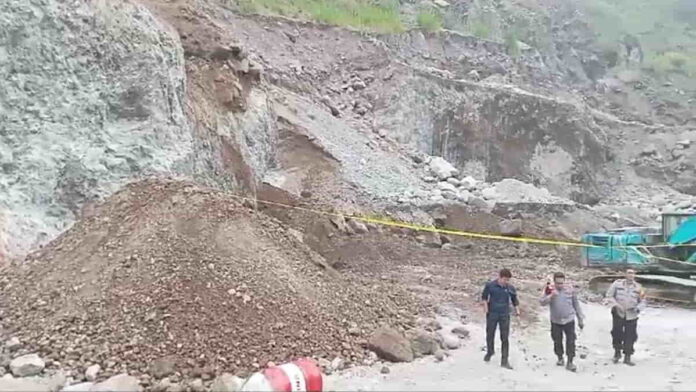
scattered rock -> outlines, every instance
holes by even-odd
[[[381,374],[389,374],[390,372],[390,371],[389,367],[385,366],[383,366],[380,371]]]
[[[418,331],[414,337],[411,342],[411,347],[415,358],[427,355],[432,355],[440,348],[438,343],[435,338],[434,334],[430,333],[426,331]]]
[[[340,370],[344,368],[345,363],[343,359],[339,357],[335,357],[333,361],[331,361],[330,366],[332,370],[332,371],[336,371]]]
[[[433,332],[441,330],[442,328],[441,324],[435,319],[425,318],[426,319],[421,319],[419,320],[419,324],[423,326],[423,327],[426,331]]]
[[[90,390],[90,392],[138,392],[142,390],[138,379],[127,374],[120,374],[110,378],[103,382],[94,385]]]
[[[451,177],[455,176],[459,173],[457,169],[447,161],[441,157],[433,157],[429,164],[430,171],[442,181],[444,181]]]
[[[16,358],[10,362],[10,369],[13,375],[17,377],[27,377],[37,375],[42,372],[45,367],[45,362],[36,354],[29,354]]]
[[[471,79],[475,81],[479,81],[480,80],[480,76],[477,70],[470,70],[467,75],[469,79]]]
[[[50,377],[34,377],[14,378],[9,374],[1,378],[0,379],[0,391],[35,392],[57,392],[66,384],[66,377],[63,372],[59,372]]]
[[[455,193],[457,192],[455,185],[451,184],[449,181],[451,178],[447,180],[449,182],[440,182],[438,185],[438,189],[441,191],[447,191]]]
[[[170,357],[165,357],[155,360],[149,364],[149,374],[158,379],[161,379],[175,373],[176,370],[174,358]]]
[[[418,241],[427,247],[440,248],[442,244],[441,239],[438,233],[428,231],[424,231],[416,237]]]
[[[5,344],[5,348],[9,351],[11,352],[16,350],[20,348],[21,344],[20,340],[16,337],[12,337],[12,338],[6,341]]]
[[[509,220],[504,220],[499,223],[499,231],[501,235],[515,237],[520,237],[522,234],[522,221],[518,219],[513,219]]]
[[[86,369],[85,374],[85,378],[89,381],[95,381],[101,369],[100,365],[96,364],[91,366],[90,366]]]
[[[460,326],[453,328],[451,332],[455,335],[459,337],[464,339],[469,338],[470,334],[470,332],[463,326]]]
[[[191,381],[188,385],[189,387],[192,392],[205,392],[205,387],[202,379],[198,378]]]
[[[376,353],[381,359],[393,362],[411,362],[414,358],[410,343],[408,340],[396,331],[390,328],[381,328],[373,334],[368,343],[368,348]]]
[[[482,211],[489,211],[493,208],[489,204],[489,203],[479,197],[473,196],[469,198],[469,204],[473,207]]]
[[[448,349],[452,350],[461,348],[461,343],[460,339],[456,336],[452,334],[448,333],[442,333],[441,331],[440,336],[442,340],[441,341],[441,345],[443,349]]]
[[[641,156],[645,156],[647,157],[651,156],[656,155],[658,151],[656,146],[653,144],[649,144],[644,147],[640,154]]]
[[[439,349],[434,354],[435,359],[439,362],[443,361],[445,357],[445,354],[443,350]]]
[[[364,223],[360,221],[353,219],[347,220],[350,227],[354,232],[359,234],[363,234],[368,232],[368,229]]]
[[[360,90],[364,89],[368,86],[366,84],[363,80],[359,79],[357,79],[353,81],[352,85],[353,89],[357,91]]]
[[[236,392],[240,390],[244,380],[229,373],[223,373],[214,380],[210,388],[211,392]]]
[[[689,148],[691,144],[691,140],[681,140],[676,143],[677,145],[678,146],[684,149],[685,149]]]

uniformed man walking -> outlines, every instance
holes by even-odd
[[[577,318],[579,328],[583,330],[584,324],[584,317],[576,294],[572,287],[566,287],[564,273],[556,272],[553,277],[553,285],[547,285],[546,289],[540,301],[541,305],[550,305],[551,334],[554,345],[554,351],[558,358],[557,365],[562,366],[565,364],[567,369],[574,372],[577,368],[573,361],[575,354],[575,342],[576,338],[575,327],[575,319]],[[567,356],[567,363],[564,363],[564,356],[563,337],[565,334],[565,353]]]
[[[510,270],[504,268],[500,270],[498,279],[487,282],[483,290],[482,297],[482,301],[486,317],[486,334],[487,352],[483,361],[489,362],[494,353],[494,343],[496,330],[499,326],[501,345],[501,366],[508,369],[513,369],[509,362],[509,340],[510,318],[510,302],[514,306],[516,314],[519,316],[518,300],[515,288],[509,282],[512,276]]]
[[[624,355],[624,363],[631,366],[636,364],[630,359],[634,352],[634,344],[637,340],[637,327],[638,315],[645,306],[644,293],[641,285],[635,281],[635,270],[628,269],[625,275],[625,279],[619,279],[612,283],[607,292],[606,296],[611,306],[611,311],[613,322],[611,333],[613,347],[615,351],[614,358],[614,363],[618,363],[621,359],[622,350]]]

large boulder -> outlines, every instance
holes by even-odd
[[[130,376],[127,374],[120,374],[110,378],[103,382],[93,385],[89,392],[140,392],[142,389],[137,378]]]
[[[45,367],[45,362],[36,354],[29,354],[16,358],[10,362],[10,369],[13,375],[17,377],[26,377],[33,376],[37,375],[41,373]]]
[[[457,169],[450,163],[441,157],[434,157],[429,164],[430,170],[439,180],[444,181],[451,177],[455,176],[459,173]]]
[[[421,330],[417,332],[411,341],[411,347],[415,358],[427,355],[431,355],[435,353],[440,347],[437,340],[435,335],[426,331]]]
[[[381,359],[393,362],[411,362],[414,358],[414,354],[409,341],[402,335],[393,329],[389,328],[380,328],[373,334],[368,343],[368,348],[376,353]]]

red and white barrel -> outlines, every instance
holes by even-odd
[[[318,365],[310,359],[300,359],[295,361],[278,366],[274,366],[267,368],[260,372],[254,373],[242,386],[241,391],[246,392],[321,392],[323,388],[323,380],[321,371]]]

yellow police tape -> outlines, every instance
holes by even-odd
[[[344,219],[347,218],[368,223],[377,224],[390,227],[395,227],[413,230],[473,238],[516,242],[525,243],[547,245],[588,248],[607,248],[607,247],[575,241],[568,241],[549,239],[545,239],[526,237],[516,237],[465,231],[459,230],[438,228],[433,226],[420,225],[386,218],[378,218],[347,214],[335,213],[311,208],[295,206],[283,203],[245,197],[231,194],[230,196],[238,199],[252,202],[308,212],[314,214],[340,218]],[[674,245],[664,244],[662,245],[620,246],[612,246],[611,249],[624,249],[634,251],[644,256],[649,257],[676,262],[683,262],[681,261],[657,256],[651,254],[647,255],[638,249],[644,249],[668,247],[672,247]],[[696,244],[686,244],[681,246],[696,246]]]

